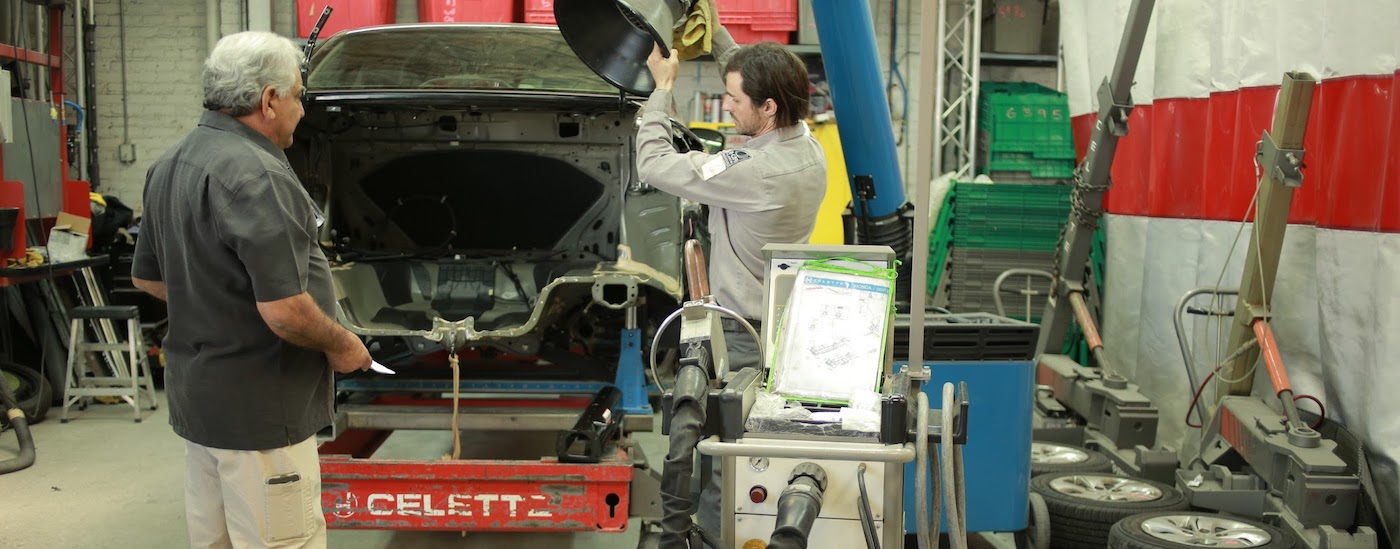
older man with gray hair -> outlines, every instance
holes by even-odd
[[[172,427],[186,442],[186,516],[192,548],[326,547],[326,527],[320,504],[320,471],[314,435],[332,421],[333,373],[367,369],[372,360],[360,339],[334,321],[335,305],[328,263],[315,239],[321,220],[318,209],[288,165],[284,153],[303,114],[299,51],[288,39],[266,32],[243,32],[220,39],[203,66],[204,112],[197,128],[155,162],[147,172],[143,218],[132,271],[136,286],[168,303],[170,325],[163,346],[167,362],[165,377]]]

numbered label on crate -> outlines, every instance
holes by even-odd
[[[1060,121],[1065,119],[1063,109],[1056,108],[1050,109],[1039,107],[1022,106],[1020,107],[1008,107],[1004,112],[1004,118],[1008,120],[1041,120]]]

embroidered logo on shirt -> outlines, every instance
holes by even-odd
[[[736,164],[753,157],[744,150],[724,150],[702,165],[702,178],[708,180]]]

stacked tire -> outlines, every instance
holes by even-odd
[[[1106,456],[1101,453],[1079,446],[1043,441],[1032,441],[1030,464],[1032,477],[1044,474],[1068,472],[1111,472],[1112,464]]]
[[[1107,545],[1110,531],[1116,523],[1130,516],[1154,512],[1183,511],[1190,507],[1185,497],[1176,489],[1161,483],[1104,472],[1066,472],[1040,475],[1032,478],[1030,489],[1044,499],[1050,520],[1052,545],[1057,549],[1102,549]]]
[[[1121,520],[1111,528],[1107,545],[1108,549],[1191,549],[1233,547],[1263,549],[1294,549],[1302,546],[1295,536],[1279,529],[1256,521],[1203,512],[1171,511],[1134,515]]]

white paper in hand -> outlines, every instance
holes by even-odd
[[[383,374],[396,374],[396,372],[388,368],[380,363],[376,361],[372,360],[370,367],[372,371]]]

